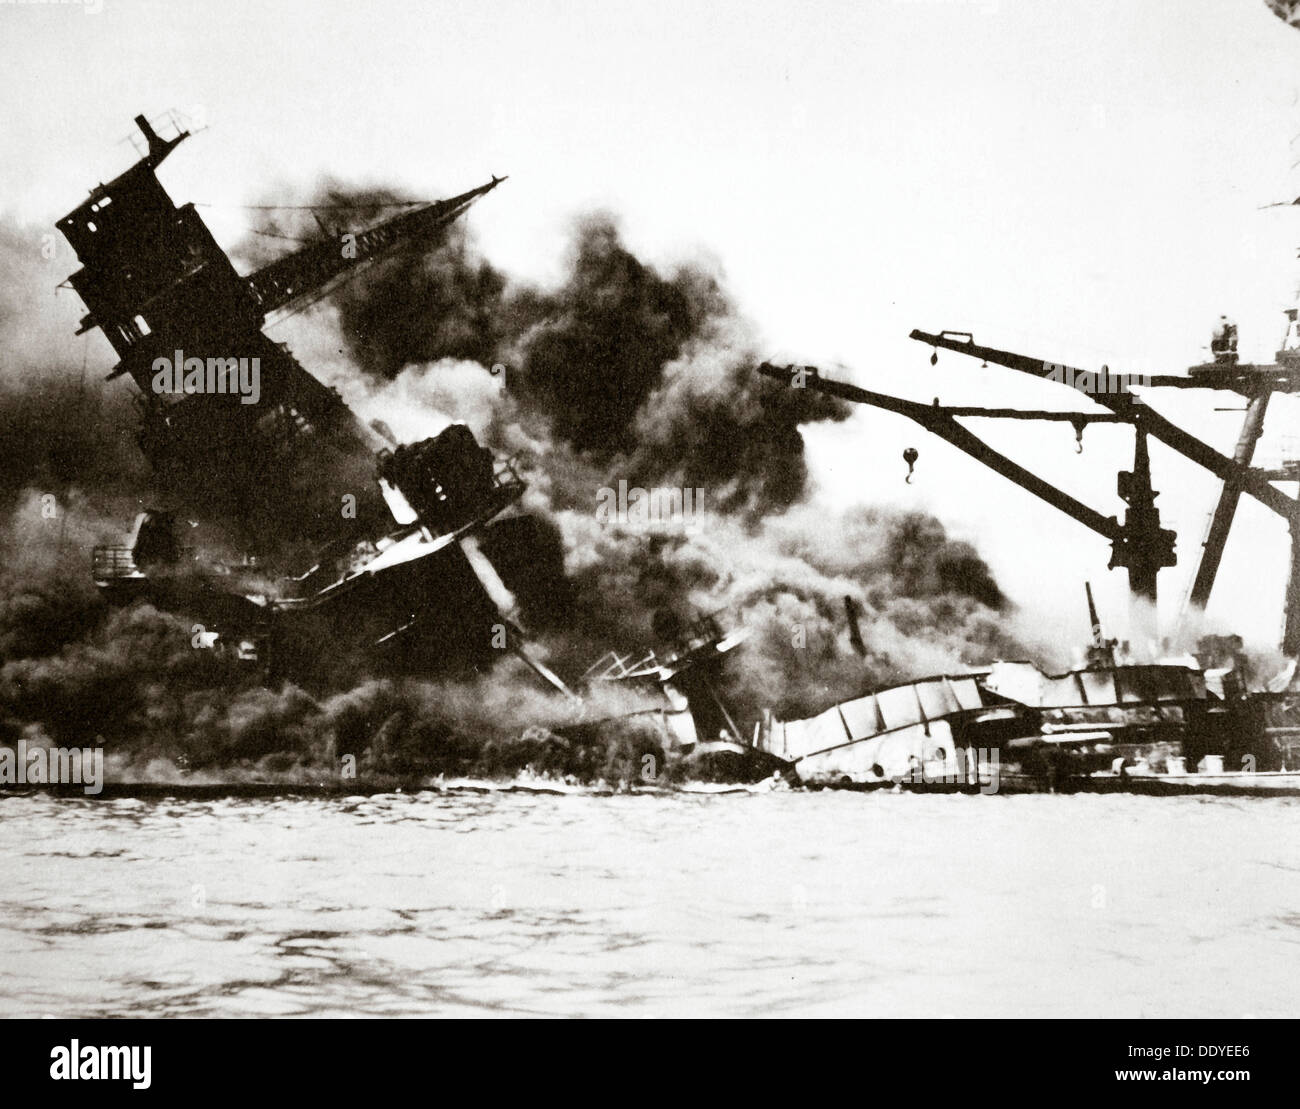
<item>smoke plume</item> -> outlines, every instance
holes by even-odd
[[[767,707],[786,717],[811,712],[882,682],[961,667],[1015,650],[1004,629],[1007,603],[978,554],[929,517],[862,509],[834,518],[815,505],[800,427],[848,418],[847,406],[813,391],[782,389],[752,373],[763,353],[754,328],[735,308],[715,267],[687,262],[666,269],[634,256],[608,213],[576,220],[563,281],[546,289],[512,279],[479,253],[463,221],[432,248],[408,249],[370,267],[290,324],[290,342],[303,364],[340,389],[363,419],[380,418],[407,442],[463,421],[496,453],[514,456],[529,487],[518,514],[495,525],[483,539],[550,666],[572,680],[607,649],[640,654],[655,644],[656,615],[718,611],[750,630],[728,673],[726,692],[746,727]],[[334,688],[262,687],[228,655],[194,649],[191,620],[141,604],[115,610],[97,596],[86,571],[89,546],[117,539],[147,497],[151,477],[135,446],[130,384],[101,385],[105,345],[95,338],[86,376],[66,337],[73,312],[52,309],[46,290],[72,268],[65,248],[55,267],[41,254],[41,232],[0,226],[0,328],[0,475],[0,726],[5,736],[83,744],[101,736],[117,766],[263,767],[304,775],[353,753],[375,772],[510,773],[525,767],[588,777],[627,776],[658,740],[642,718],[624,715],[654,703],[632,690],[603,684],[581,709],[540,691],[532,674],[511,660],[481,678],[436,681],[360,671]],[[267,223],[234,253],[246,267],[291,244],[276,239],[309,240],[390,212],[391,192],[330,184],[315,193],[333,227],[295,216]],[[596,506],[618,486],[698,492],[689,517],[651,523],[601,518]],[[865,659],[850,645],[843,604],[848,595],[862,610]]]

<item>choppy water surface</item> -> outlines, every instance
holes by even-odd
[[[99,801],[26,796],[0,799],[0,1015],[933,1015],[1294,1016],[1300,1011],[1300,801],[1276,800],[867,795],[828,792],[617,797],[431,793],[331,800]]]

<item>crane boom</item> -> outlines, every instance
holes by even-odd
[[[759,374],[786,382],[790,387],[807,388],[905,416],[1112,542],[1111,568],[1126,568],[1132,596],[1147,603],[1134,603],[1134,629],[1142,629],[1141,641],[1155,641],[1154,625],[1158,570],[1176,564],[1174,531],[1160,527],[1160,515],[1154,504],[1157,494],[1152,488],[1143,412],[1123,413],[1123,421],[1135,424],[1135,456],[1133,470],[1118,474],[1118,492],[1129,508],[1123,522],[1107,517],[1001,454],[958,422],[954,414],[1001,417],[1001,410],[944,407],[936,401],[931,405],[870,391],[846,383],[822,379],[815,367],[778,367],[765,363],[758,367]],[[1066,414],[1081,427],[1097,418],[1086,413]],[[1015,412],[1013,419],[1037,418],[1034,412]],[[1108,422],[1119,422],[1119,415],[1099,418]],[[910,451],[903,455],[910,465],[916,454]]]
[[[775,366],[765,363],[758,367],[759,374],[790,384],[794,373],[802,371],[805,375],[800,386],[858,403],[862,403],[907,417],[945,440],[1095,532],[1117,544],[1123,540],[1123,529],[1115,518],[1106,516],[1054,486],[991,447],[950,415],[947,409],[863,389],[848,383],[823,378],[811,367],[796,368]]]
[[[490,182],[454,197],[432,203],[394,217],[364,231],[325,239],[272,262],[245,279],[258,309],[263,317],[297,299],[322,288],[334,279],[371,261],[404,243],[428,241],[456,220],[473,202],[507,179],[494,177]]]
[[[1171,384],[1187,387],[1227,388],[1249,397],[1247,413],[1234,455],[1231,459],[1163,417],[1127,392],[1087,392],[1089,399],[1117,413],[1139,414],[1144,428],[1156,438],[1220,478],[1224,484],[1205,538],[1203,554],[1188,596],[1188,604],[1203,608],[1208,602],[1242,491],[1249,494],[1288,522],[1291,541],[1291,567],[1288,581],[1282,648],[1287,655],[1300,655],[1300,501],[1272,485],[1274,476],[1250,466],[1256,442],[1261,433],[1271,391],[1296,391],[1297,371],[1294,351],[1280,350],[1278,366],[1241,366],[1235,365],[1195,367],[1188,378],[1152,377],[1144,383],[1158,387]],[[913,330],[909,337],[937,348],[949,349],[1043,379],[1072,381],[1077,371],[1056,363],[976,344],[969,333],[943,332],[936,334]]]
[[[1126,392],[1099,392],[1084,393],[1089,399],[1116,412],[1140,411],[1145,428],[1149,434],[1216,475],[1222,480],[1234,484],[1289,521],[1293,519],[1300,508],[1300,502],[1275,488],[1265,476],[1221,453],[1176,425]],[[950,332],[933,334],[913,329],[909,337],[932,346],[952,350],[1043,379],[1054,379],[1078,372],[1057,363],[975,344],[968,334],[963,340]]]

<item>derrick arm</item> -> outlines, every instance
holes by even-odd
[[[809,368],[778,367],[765,363],[759,367],[759,373],[794,387],[805,387],[850,401],[869,405],[907,417],[1087,527],[1116,544],[1123,539],[1123,529],[1114,517],[1107,517],[1047,482],[994,449],[952,417],[946,409],[871,391],[846,383],[825,379]],[[795,386],[792,376],[803,373],[802,384]]]
[[[1160,527],[1159,513],[1154,504],[1156,493],[1151,487],[1144,414],[1134,411],[1107,417],[1081,413],[1051,414],[1068,418],[1079,428],[1094,420],[1133,422],[1135,434],[1134,470],[1119,474],[1118,492],[1129,508],[1123,523],[1105,516],[1001,454],[958,422],[953,414],[1001,417],[1003,410],[959,408],[947,409],[865,390],[849,384],[821,379],[814,367],[777,368],[765,363],[758,370],[765,376],[784,381],[791,387],[804,387],[906,416],[1055,508],[1112,542],[1111,568],[1124,567],[1128,572],[1130,593],[1151,603],[1147,606],[1134,606],[1135,627],[1145,628],[1146,637],[1154,639],[1153,619],[1159,569],[1175,564],[1175,532]],[[1015,418],[1039,418],[1039,412],[1016,413]]]
[[[1240,487],[1236,482],[1225,481],[1204,539],[1202,557],[1188,597],[1188,605],[1199,609],[1207,607],[1234,518],[1241,491]],[[1261,435],[1271,392],[1265,389],[1250,400],[1233,460],[1243,466],[1249,466],[1258,440]]]
[[[1227,482],[1240,488],[1289,521],[1296,517],[1300,502],[1275,488],[1266,476],[1223,454],[1171,422],[1126,392],[1110,393],[1097,392],[1084,394],[1091,400],[1117,413],[1139,413],[1146,432]],[[945,332],[933,334],[914,329],[909,337],[933,347],[952,350],[1043,379],[1057,379],[1063,370],[1070,373],[1078,372],[1059,364],[1015,353],[977,345],[968,334]],[[1152,384],[1165,384],[1164,379],[1152,379]]]

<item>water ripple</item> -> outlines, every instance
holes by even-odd
[[[0,810],[0,1015],[153,1016],[689,1015],[1036,1016],[1295,1016],[1298,1004],[1288,974],[1300,936],[1300,862],[1282,848],[1294,840],[1295,802],[1278,800],[1057,797],[980,798],[841,794],[576,796],[482,791],[339,798],[95,800],[31,795],[4,797]]]

